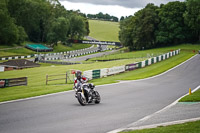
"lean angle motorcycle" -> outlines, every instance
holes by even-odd
[[[75,96],[80,104],[83,106],[87,105],[85,104],[94,103],[99,104],[101,100],[100,94],[95,90],[95,85],[94,85],[91,83],[82,83],[80,82],[76,84],[75,87]]]

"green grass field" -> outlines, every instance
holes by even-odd
[[[121,50],[117,52],[110,55],[108,55],[100,57],[90,59],[89,61],[94,61],[99,60],[97,61],[105,60],[109,60],[126,59],[131,59],[142,58],[146,58],[155,57],[160,55],[171,51],[172,50],[177,50],[181,48],[183,52],[184,51],[187,51],[192,52],[193,49],[198,49],[200,46],[198,45],[192,45],[192,47],[188,47],[188,44],[183,44],[181,45],[168,47],[158,48],[147,50],[138,51],[124,52],[125,51],[128,49],[124,48]]]
[[[138,130],[133,131],[121,132],[122,133],[199,133],[200,131],[200,121],[197,121],[193,122],[188,122],[183,124],[179,124],[173,125],[162,127],[148,129]]]
[[[118,36],[119,28],[119,23],[117,22],[102,21],[96,20],[89,20],[90,34],[88,35],[98,40],[103,41],[112,41],[119,42]]]
[[[81,49],[87,48],[93,46],[90,44],[79,44],[75,43],[77,44],[72,44],[72,46],[71,47],[67,46],[66,46],[59,44],[58,45],[54,47],[54,51],[52,52],[58,52],[69,51]]]
[[[90,64],[68,65],[67,66],[63,65],[43,65],[40,67],[20,70],[1,72],[0,75],[0,79],[11,78],[24,77],[28,77],[28,86],[22,86],[3,88],[0,89],[0,101],[4,101],[17,99],[24,98],[41,95],[58,92],[64,91],[73,89],[72,88],[72,84],[68,84],[66,85],[64,80],[57,81],[53,81],[46,85],[46,75],[55,74],[63,74],[72,69],[81,70],[83,71],[88,70],[92,70],[96,69],[107,68],[115,66],[126,65],[124,64],[134,63],[134,59],[127,59],[125,60],[121,60],[105,62],[98,62]],[[92,80],[91,82],[95,83],[96,85],[112,83],[118,82],[120,80],[132,80],[145,78],[156,75],[165,71],[179,64],[193,56],[194,54],[191,49],[197,49],[199,45],[187,45],[181,45],[172,47],[171,48],[177,49],[177,47],[183,49],[180,54],[166,60],[147,67],[129,72],[127,72],[113,76],[110,76],[106,78]],[[167,48],[162,48],[156,50],[152,49],[152,52],[158,51],[158,52],[167,50],[165,49]]]

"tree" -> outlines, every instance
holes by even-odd
[[[187,29],[184,23],[184,20],[183,15],[186,9],[186,7],[185,2],[182,2],[176,1],[174,2],[170,2],[165,5],[162,5],[160,9],[159,10],[159,15],[160,21],[156,35],[156,39],[157,43],[161,45],[165,45],[176,44],[181,43],[185,41],[187,37]]]
[[[155,33],[157,29],[157,26],[159,22],[158,14],[156,10],[158,9],[158,7],[153,5],[154,4],[148,4],[145,8],[135,13],[135,16],[131,16],[120,22],[120,29],[119,36],[120,40],[124,45],[129,47],[130,50],[148,48],[152,48],[156,46],[155,39]]]
[[[58,2],[53,2],[52,4],[53,8],[51,9],[53,13],[55,18],[63,17],[67,17],[69,13],[67,11],[64,6],[61,5],[59,1],[55,0]]]
[[[100,12],[96,15],[98,19],[104,19],[104,14],[101,12]]]
[[[57,42],[60,41],[63,43],[67,41],[68,37],[69,29],[69,20],[63,17],[60,17],[56,19],[52,24],[50,31],[47,35],[47,39],[49,43],[53,43],[53,44],[57,45]]]
[[[118,22],[119,21],[117,17],[112,16],[111,18],[113,18],[111,20],[115,22]]]
[[[23,43],[28,37],[23,27],[22,26],[18,26],[18,31],[19,37],[16,43],[19,44]]]
[[[121,16],[120,21],[123,21],[125,19],[124,16]]]
[[[136,50],[137,49],[147,49],[156,47],[155,35],[156,29],[157,31],[157,26],[159,22],[159,19],[157,11],[158,7],[153,4],[147,4],[147,6],[143,9],[135,13],[135,29],[133,33],[134,33],[133,40],[133,44]]]
[[[15,18],[16,22],[16,24],[23,27],[25,31],[28,35],[29,40],[35,42],[46,42],[47,40],[47,34],[49,31],[51,24],[54,20],[56,18],[61,17],[59,16],[67,17],[67,12],[65,8],[56,0],[47,0],[49,1],[43,0],[16,0],[18,1],[13,0],[9,0],[8,3],[8,9],[12,17]]]
[[[78,16],[72,15],[70,18],[70,29],[69,33],[70,39],[80,39],[84,37],[86,34],[87,36],[87,32],[85,26],[86,28],[84,18],[80,16]]]
[[[19,37],[17,25],[13,22],[15,22],[13,18],[11,18],[8,12],[6,2],[5,0],[1,0],[0,7],[0,21],[1,19],[0,24],[0,44],[7,44],[9,45],[15,43],[18,39]]]
[[[84,19],[85,23],[86,34],[84,34],[88,36],[90,32],[89,27],[89,23],[87,19],[86,18]]]
[[[55,43],[55,44],[59,41],[63,42],[63,43],[67,41],[67,39],[80,39],[89,34],[89,23],[87,19],[85,14],[81,13],[80,10],[74,11],[68,11],[60,4],[59,0],[1,0],[0,7],[0,20],[1,18],[0,25],[0,43],[10,43],[8,44],[16,43],[20,44],[28,37],[29,41],[38,42],[44,42]],[[100,17],[102,17],[103,13],[99,13]]]
[[[23,27],[26,33],[27,33],[30,40],[36,42],[40,42],[40,12],[39,14],[41,3],[38,2],[38,0],[34,1],[30,0],[31,1],[23,0],[16,1],[14,0],[9,0],[8,3],[8,8],[9,12],[11,15],[11,17],[15,18],[16,22],[16,24]]]
[[[197,40],[200,41],[200,1],[198,0],[187,0],[186,3],[186,9],[187,9],[184,15],[185,22],[192,30],[193,35],[194,35],[193,39],[195,40],[199,39]]]
[[[129,47],[130,50],[134,50],[133,49],[132,41],[133,42],[132,36],[134,25],[135,17],[129,17],[122,21],[120,21],[120,28],[119,35],[119,39],[123,46],[125,46]]]
[[[98,12],[100,13],[94,15],[92,14],[87,14],[87,18],[93,19],[97,19],[102,20],[111,21],[118,22],[119,21],[117,17],[113,16],[110,16],[110,15],[106,13],[106,14],[101,13],[103,12]]]

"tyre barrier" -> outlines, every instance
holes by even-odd
[[[92,49],[94,46],[93,44],[91,47],[78,50],[70,51],[65,52],[55,53],[42,54],[44,57],[47,56],[62,55],[76,53],[81,51],[88,50]],[[22,56],[8,57],[0,57],[0,60],[10,60],[18,59],[31,58],[40,56],[37,54],[31,54],[33,55]],[[46,61],[46,59],[49,60],[59,60],[62,58],[45,58]],[[92,50],[94,51],[90,51],[90,53],[93,53],[98,51],[96,50]],[[74,57],[78,56],[78,54],[74,54]],[[72,56],[69,57],[72,58]]]
[[[25,56],[21,56],[9,57],[0,57],[0,60],[11,60],[18,59],[31,58],[36,56],[34,55],[29,55]]]

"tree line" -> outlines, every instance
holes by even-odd
[[[200,41],[200,0],[187,0],[184,2],[177,1],[173,2],[170,2],[166,4],[161,4],[160,6],[156,6],[153,4],[147,4],[146,7],[140,10],[133,15],[135,16],[131,16],[121,21],[120,22],[119,40],[123,45],[128,47],[131,50],[139,50],[152,48],[177,44],[184,43],[195,43]]]
[[[80,39],[89,34],[89,24],[86,16],[78,11],[72,11],[67,10],[62,6],[58,0],[0,0],[0,44],[5,44],[9,45],[14,44],[19,44],[27,40],[35,42],[43,42],[53,44],[57,44],[58,40],[65,44],[69,39]]]
[[[119,21],[118,17],[112,16],[106,13],[107,14],[103,14],[102,12],[97,13],[99,14],[87,14],[87,18],[91,19],[95,19],[102,20],[111,21],[118,22]]]

